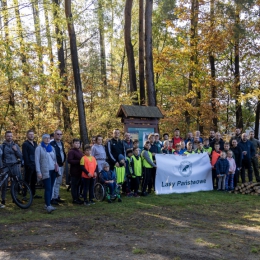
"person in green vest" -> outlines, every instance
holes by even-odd
[[[144,145],[144,148],[141,154],[143,166],[143,177],[142,190],[141,195],[143,196],[147,196],[148,194],[146,191],[147,187],[150,182],[152,173],[152,169],[157,167],[153,160],[153,157],[151,152],[149,151],[151,147],[150,141],[146,141]]]
[[[209,144],[209,138],[208,140],[207,138],[203,140],[203,148],[205,152],[207,152],[209,156],[211,156],[212,150],[212,148]]]
[[[203,146],[203,141],[200,140],[197,148],[195,151],[195,153],[201,154],[201,153],[205,152]]]
[[[195,154],[195,153],[192,149],[193,144],[191,144],[193,143],[189,141],[187,144],[187,149],[184,153],[184,155],[186,155]]]
[[[138,148],[134,148],[133,150],[133,154],[131,158],[132,159],[131,163],[132,173],[132,185],[134,192],[134,197],[139,197],[138,192],[139,187],[141,178],[142,176],[142,160],[140,156],[139,155],[139,150]]]

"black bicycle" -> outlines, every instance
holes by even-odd
[[[11,185],[11,194],[13,201],[16,205],[22,209],[26,209],[30,207],[32,203],[33,199],[33,195],[31,190],[29,186],[24,180],[20,180],[18,176],[15,174],[13,174],[12,169],[14,165],[21,164],[20,160],[18,162],[11,164],[5,166],[0,168],[0,189],[4,183],[7,182],[9,177],[10,177]]]

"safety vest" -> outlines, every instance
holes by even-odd
[[[120,167],[116,167],[115,165],[115,170],[117,182],[118,184],[122,184],[124,182],[125,178],[125,168],[124,166]]]
[[[128,161],[128,169],[130,174],[132,175],[133,172],[131,164],[131,158],[127,157],[126,156],[126,160]],[[126,172],[127,174],[127,171]]]
[[[87,171],[88,171],[91,176],[92,177],[89,177],[86,173],[82,171],[82,177],[84,178],[88,178],[94,177],[94,173],[96,169],[97,165],[97,163],[95,157],[91,156],[91,161],[87,156],[83,156],[84,162],[84,166]]]
[[[144,159],[143,154],[145,150],[143,150],[141,155],[143,160],[143,166],[146,168],[153,168],[153,166],[149,164],[145,158]],[[147,151],[149,156],[151,160],[152,162],[153,160],[152,153],[149,151]]]
[[[134,155],[131,157],[134,163],[134,167],[133,172],[134,175],[132,177],[134,178],[136,176],[142,176],[142,161],[140,157],[139,158],[138,160]]]
[[[212,151],[212,147],[208,146],[210,147],[205,148],[205,145],[203,148],[205,152],[210,153],[211,155]]]
[[[194,154],[196,153],[193,151],[189,152],[191,151],[186,151],[183,153],[187,155]]]

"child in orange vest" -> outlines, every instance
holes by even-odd
[[[84,150],[84,154],[86,154],[82,157],[80,162],[82,173],[83,191],[84,205],[88,206],[91,204],[95,204],[93,200],[94,196],[94,181],[97,175],[98,169],[97,163],[95,157],[91,156],[91,146],[89,145],[85,145]],[[88,192],[89,194],[89,201],[87,198]]]
[[[212,177],[213,189],[217,189],[218,183],[217,175],[216,172],[216,168],[215,166],[220,156],[221,151],[220,150],[220,145],[217,143],[215,143],[213,152],[212,153],[211,157],[212,173]],[[214,185],[215,184],[217,185]]]

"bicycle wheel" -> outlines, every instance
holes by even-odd
[[[13,201],[17,206],[23,209],[26,209],[30,207],[32,203],[33,199],[32,191],[31,190],[29,186],[25,181],[21,180],[19,181],[14,181],[11,186],[11,193]]]
[[[94,187],[94,195],[96,200],[99,201],[103,201],[105,197],[105,190],[102,184],[98,183],[96,183]]]

